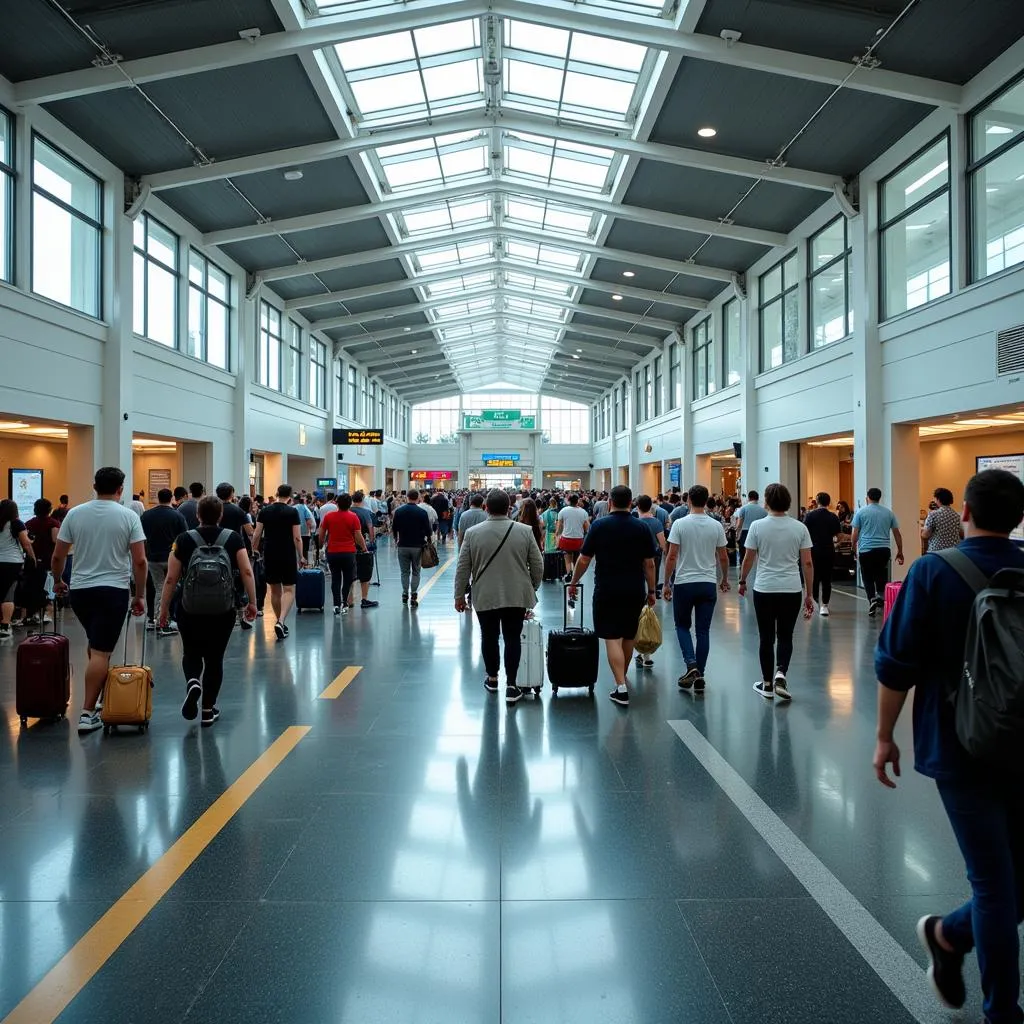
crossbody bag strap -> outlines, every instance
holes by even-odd
[[[987,588],[989,583],[989,579],[970,557],[957,548],[950,548],[934,553],[952,567],[964,581],[976,594]]]
[[[514,527],[515,523],[511,523],[501,542],[484,565],[479,573],[472,578],[472,583],[478,583],[480,579],[503,548]]]

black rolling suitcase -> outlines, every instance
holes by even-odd
[[[548,635],[547,658],[547,672],[553,695],[557,695],[559,688],[586,688],[593,694],[599,671],[599,639],[593,631],[583,628],[582,624],[583,616],[582,607],[583,585],[577,586],[578,593],[581,625],[577,627],[568,627],[568,585],[563,594],[563,630],[551,630]]]
[[[554,552],[550,553],[544,553],[543,558],[544,571],[543,578],[543,582],[557,582],[564,574],[564,555],[560,552]]]

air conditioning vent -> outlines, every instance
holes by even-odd
[[[1024,324],[999,332],[997,336],[997,374],[1001,375],[1024,372]]]

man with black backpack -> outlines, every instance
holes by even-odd
[[[1024,551],[1008,538],[1024,518],[1024,482],[1005,470],[988,470],[975,475],[966,486],[963,515],[965,538],[960,547],[924,556],[913,565],[879,638],[875,667],[879,682],[878,742],[873,762],[880,783],[894,789],[887,766],[900,775],[900,752],[892,734],[910,688],[916,688],[913,710],[915,769],[934,779],[963,856],[972,888],[972,899],[945,917],[927,915],[918,922],[918,937],[930,957],[929,978],[941,1002],[952,1009],[962,1007],[966,998],[962,964],[967,953],[977,949],[987,1024],[1021,1022],[1018,924],[1024,916],[1024,660]]]

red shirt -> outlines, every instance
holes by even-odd
[[[361,532],[361,524],[358,516],[353,511],[335,511],[330,513],[321,520],[321,526],[327,533],[327,554],[355,553],[357,549],[355,535]]]

